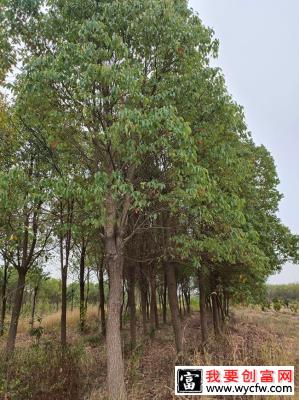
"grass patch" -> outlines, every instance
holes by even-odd
[[[62,351],[60,346],[48,342],[38,345],[34,345],[28,348],[17,349],[12,357],[8,360],[0,364],[0,398],[12,400],[26,400],[30,399],[35,400],[77,400],[81,399],[80,395],[81,385],[81,372],[80,367],[83,354],[82,350],[79,346],[73,347],[69,347]],[[0,357],[5,361],[5,355],[3,352]]]

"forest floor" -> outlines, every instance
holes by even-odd
[[[223,336],[214,340],[211,327],[211,338],[203,355],[200,347],[201,339],[199,313],[195,311],[183,320],[185,359],[179,361],[185,365],[294,365],[297,372],[299,367],[299,314],[292,313],[287,310],[278,312],[271,311],[263,312],[257,309],[237,307],[233,309],[231,318],[225,328]],[[172,327],[168,323],[156,331],[155,337],[141,339],[132,355],[129,350],[129,331],[126,325],[123,330],[123,350],[126,361],[126,379],[129,395],[129,400],[168,400],[175,399],[174,390],[174,367],[177,362],[174,345]],[[90,309],[88,317],[88,328],[83,337],[79,335],[77,328],[78,319],[78,311],[69,314],[68,337],[70,343],[75,346],[81,346],[84,351],[80,361],[80,381],[78,397],[61,397],[54,395],[35,397],[29,397],[35,399],[57,399],[103,400],[107,399],[105,378],[106,374],[105,347],[103,339],[96,332],[97,328],[97,314],[95,309]],[[42,323],[46,331],[42,340],[46,342],[59,340],[59,323],[58,314],[45,317]],[[20,324],[18,343],[19,348],[29,347],[34,341],[26,331],[26,322]],[[298,399],[299,386],[294,398]],[[288,397],[276,396],[275,398],[283,399]],[[26,400],[25,396],[17,399]],[[258,399],[252,395],[250,399]],[[260,398],[266,400],[266,395]],[[185,400],[189,397],[180,397]]]

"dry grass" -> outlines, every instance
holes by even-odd
[[[139,331],[140,341],[134,354],[128,354],[129,331],[126,326],[122,333],[123,337],[123,346],[126,363],[126,379],[129,400],[171,400],[176,398],[174,394],[174,364],[197,365],[294,365],[299,366],[299,315],[286,312],[261,311],[256,309],[238,307],[234,309],[231,319],[225,329],[225,333],[222,337],[215,340],[212,335],[204,355],[200,349],[201,339],[199,316],[198,312],[193,312],[190,318],[184,319],[184,333],[185,355],[183,360],[177,360],[174,345],[172,327],[168,325],[163,326],[156,334],[155,339],[144,338]],[[95,306],[88,310],[87,320],[88,330],[83,336],[78,333],[79,310],[68,311],[68,340],[75,346],[83,346],[85,356],[81,359],[80,369],[83,373],[82,400],[107,400],[106,379],[106,368],[105,345],[104,340],[98,334],[98,311]],[[45,340],[59,340],[60,312],[43,317],[42,324],[45,329]],[[30,341],[28,334],[28,320],[22,320],[19,329],[18,343],[29,345]],[[267,400],[267,396],[263,396],[261,400]],[[277,396],[278,399],[285,399],[281,396]],[[253,400],[258,398],[251,396]]]
[[[212,336],[204,354],[200,349],[200,327],[198,313],[193,313],[191,317],[184,322],[185,342],[186,353],[183,363],[187,365],[298,365],[299,358],[299,316],[295,314],[275,313],[270,312],[264,313],[260,311],[242,308],[237,308],[234,312],[224,335],[216,340]],[[158,337],[144,346],[144,351],[134,365],[134,380],[129,380],[132,373],[132,367],[128,376],[130,391],[130,400],[168,400],[175,399],[174,390],[174,367],[176,363],[176,359],[173,342],[171,327],[164,327]],[[263,396],[262,400],[273,400],[273,396]],[[276,396],[277,399],[288,399],[288,396]],[[182,399],[192,399],[195,397],[182,397]],[[257,396],[251,396],[251,399],[257,399]],[[106,397],[97,397],[98,400]],[[239,396],[238,399],[247,398]]]
[[[41,325],[44,327],[45,333],[52,333],[58,331],[60,328],[61,310],[56,312],[42,317]],[[67,325],[70,330],[76,330],[78,326],[79,322],[79,309],[75,307],[72,311],[70,310],[67,311]],[[88,307],[87,314],[87,322],[91,323],[98,319],[98,309],[96,306]],[[18,333],[23,334],[28,333],[30,318],[21,318],[19,322],[18,329]]]

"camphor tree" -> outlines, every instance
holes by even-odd
[[[88,0],[83,3],[76,0],[3,0],[1,24],[5,27],[3,37],[8,60],[13,50],[21,68],[13,88],[15,116],[30,135],[27,159],[13,163],[23,167],[22,178],[10,167],[1,180],[3,199],[10,196],[10,179],[15,179],[20,188],[9,207],[2,206],[1,223],[6,229],[5,238],[28,238],[38,249],[38,219],[44,210],[51,211],[51,227],[59,243],[61,257],[62,295],[61,342],[66,345],[66,309],[67,273],[74,241],[85,238],[85,229],[92,234],[91,245],[85,249],[98,259],[102,317],[104,322],[103,269],[108,271],[109,291],[106,333],[109,399],[121,400],[126,398],[120,330],[124,282],[127,281],[130,316],[131,344],[133,349],[136,341],[136,310],[135,287],[137,278],[140,290],[143,332],[147,333],[147,317],[149,313],[151,336],[159,322],[157,316],[157,277],[163,277],[164,312],[166,308],[166,281],[177,352],[183,353],[178,282],[188,306],[188,287],[193,277],[199,278],[202,326],[206,325],[204,303],[207,296],[212,298],[216,334],[220,333],[219,315],[223,298],[238,291],[246,278],[248,292],[254,291],[254,276],[260,283],[286,258],[296,253],[296,240],[280,223],[275,214],[279,197],[275,169],[263,149],[254,146],[247,131],[242,110],[228,95],[221,72],[209,66],[209,60],[217,52],[217,44],[210,29],[205,28],[198,17],[189,10],[185,0]],[[12,229],[6,221],[29,207],[31,213],[20,232],[16,226]],[[46,167],[38,163],[37,154],[43,157]],[[81,302],[82,322],[84,317],[82,284]],[[203,343],[207,341],[208,331],[203,329]],[[19,248],[11,242],[13,254]],[[40,170],[45,172],[48,179],[44,180]],[[35,260],[33,254],[27,266]],[[84,270],[83,259],[81,284]]]
[[[34,265],[37,260],[45,254],[46,248],[50,238],[51,228],[46,225],[46,213],[42,206],[46,203],[47,195],[47,191],[44,185],[44,181],[41,177],[42,171],[38,170],[38,160],[34,153],[30,151],[30,143],[25,142],[22,148],[19,149],[19,159],[15,165],[6,172],[1,171],[0,181],[1,211],[0,222],[3,236],[10,239],[6,244],[6,251],[7,261],[17,270],[18,276],[18,282],[14,297],[14,301],[7,343],[7,349],[10,353],[14,348],[18,323],[22,302],[26,276],[30,268]]]
[[[186,83],[191,76],[188,69],[203,69],[207,63],[207,56],[213,49],[210,31],[204,28],[199,19],[188,10],[185,1],[152,1],[146,3],[138,1],[120,1],[106,2],[88,1],[83,4],[72,1],[50,1],[43,4],[36,2],[7,4],[7,16],[10,20],[11,33],[20,44],[24,66],[19,85],[19,106],[26,107],[28,113],[34,116],[30,121],[38,120],[39,129],[43,130],[49,143],[58,142],[64,150],[72,153],[82,168],[99,181],[103,215],[102,224],[110,289],[109,293],[107,331],[108,383],[110,397],[114,399],[125,398],[124,371],[121,349],[119,324],[122,290],[123,249],[129,233],[127,220],[129,211],[137,208],[142,209],[149,201],[149,192],[154,189],[158,197],[164,186],[162,161],[165,161],[167,173],[175,178],[178,172],[176,192],[181,182],[183,186],[188,175],[194,173],[194,145],[189,126],[181,117],[174,106],[173,91],[174,85]],[[141,181],[139,171],[144,162],[157,154],[161,174],[155,180]],[[158,27],[152,21],[159,21]]]

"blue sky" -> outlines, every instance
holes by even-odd
[[[226,78],[228,89],[238,103],[244,106],[247,123],[254,139],[257,144],[263,143],[271,152],[275,160],[279,177],[281,182],[280,191],[285,195],[280,206],[279,216],[285,224],[291,228],[293,232],[299,233],[299,215],[298,211],[299,201],[299,109],[299,0],[282,0],[190,0],[189,4],[197,12],[204,23],[214,29],[215,35],[220,41],[220,51],[217,63],[222,69]],[[282,283],[299,282],[299,266],[287,264],[281,273],[269,278],[269,283]]]

